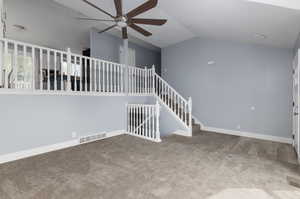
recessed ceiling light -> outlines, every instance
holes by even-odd
[[[263,39],[267,39],[267,36],[264,34],[257,33],[254,35],[256,38]]]

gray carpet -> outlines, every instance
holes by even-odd
[[[137,138],[126,136],[121,136],[77,147],[51,153],[2,165],[0,165],[0,199],[7,199],[125,199],[129,198],[136,199],[154,199],[158,198],[175,199],[224,199],[266,199],[300,199],[300,189],[289,185],[286,180],[286,176],[300,177],[300,170],[294,152],[290,145],[217,134],[201,132],[192,138],[187,138],[176,136],[165,137],[162,143],[153,143]]]

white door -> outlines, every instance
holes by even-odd
[[[299,66],[300,62],[299,61],[300,57],[299,56],[299,52],[298,52],[294,60],[293,65],[293,107],[293,138],[294,136],[293,144],[298,155],[298,158],[300,155],[300,145],[299,118]]]

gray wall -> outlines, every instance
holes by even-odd
[[[176,119],[174,115],[168,111],[168,109],[164,105],[160,103],[160,133],[162,137],[170,135],[177,131],[183,131],[187,132],[189,129],[184,126],[178,119]]]
[[[90,135],[98,133],[122,130],[126,130],[126,114],[125,103],[146,103],[153,102],[153,99],[148,97],[114,97],[104,96],[100,97],[82,96],[46,96],[0,95],[0,109],[2,114],[0,114],[0,129],[1,133],[0,146],[0,155],[30,149],[37,147],[54,144],[67,141],[72,140],[72,132],[77,132],[78,136]]]
[[[294,50],[294,53],[295,55],[298,50],[299,48],[300,50],[300,32],[298,38],[299,39],[297,39]]]
[[[123,44],[123,40],[119,38],[106,33],[99,34],[96,30],[92,29],[90,33],[91,49],[91,56],[110,61],[115,62],[119,62],[120,46],[124,45]],[[142,47],[131,42],[129,42],[129,47],[136,50],[136,65],[139,66],[143,67],[147,66],[148,67],[152,67],[152,65],[156,65],[156,70],[160,75],[161,67],[161,53],[159,52]]]
[[[281,49],[249,44],[237,43],[196,38],[162,49],[162,63],[163,77],[182,94],[186,97],[191,96],[193,100],[193,113],[205,126],[233,130],[237,130],[283,137],[290,138],[292,134],[292,63],[293,51],[288,49]],[[208,64],[209,61],[215,61],[213,65]],[[250,109],[254,106],[255,110]]]

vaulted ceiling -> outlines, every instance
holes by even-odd
[[[164,18],[168,19],[168,23],[161,27],[143,25],[143,27],[154,34],[150,37],[145,37],[132,30],[128,34],[159,47],[165,47],[195,37],[206,37],[218,39],[256,43],[285,48],[293,48],[298,35],[300,31],[300,4],[294,0],[285,0],[283,4],[281,0],[185,0],[160,0],[158,6],[150,11],[139,16],[147,18]],[[90,17],[108,19],[107,16],[103,14],[79,0],[54,0],[54,1],[79,12],[78,16],[82,15]],[[113,0],[89,0],[110,13],[115,14],[115,10]],[[147,0],[123,0],[125,10],[129,11]],[[109,24],[93,23],[99,29],[106,28]],[[111,32],[118,33],[117,29]],[[80,21],[77,23],[86,23]]]

